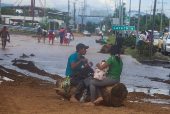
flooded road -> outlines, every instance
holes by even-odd
[[[25,69],[21,69],[13,64],[12,60],[19,60],[32,61],[37,68],[46,72],[52,75],[56,74],[62,76],[60,77],[65,77],[65,71],[67,63],[68,57],[77,50],[75,48],[78,43],[84,43],[84,44],[89,46],[90,47],[87,51],[85,57],[94,64],[92,68],[94,69],[95,65],[102,60],[106,60],[111,56],[108,54],[104,54],[98,53],[102,47],[103,46],[98,43],[94,43],[96,42],[94,41],[100,37],[75,37],[75,40],[71,42],[69,46],[62,45],[62,47],[59,43],[59,38],[53,45],[48,43],[48,39],[46,39],[46,43],[41,42],[37,44],[37,38],[34,38],[30,36],[11,35],[11,43],[7,45],[6,49],[4,50],[3,51],[0,47],[0,65],[4,66],[4,67],[12,69],[30,76],[36,77],[41,79],[50,81],[55,83],[56,82],[55,78],[47,76],[45,72],[43,76],[39,74]],[[123,69],[121,77],[121,83],[124,83],[128,89],[129,93],[134,91],[139,92],[144,92],[144,93],[152,95],[156,93],[160,94],[169,95],[170,95],[170,69],[161,67],[153,66],[143,65],[130,56],[126,55],[121,55],[121,57],[123,61]],[[24,54],[28,56],[29,57],[22,58],[21,56]],[[169,100],[165,101],[170,104],[170,100],[168,101]],[[33,54],[36,56],[31,56],[29,55]]]

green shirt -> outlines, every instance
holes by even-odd
[[[123,63],[120,57],[120,65],[117,61],[115,55],[113,55],[105,62],[108,63],[110,65],[109,68],[107,75],[107,77],[110,77],[114,79],[120,79],[120,76],[122,71]],[[112,59],[113,57],[113,61]]]

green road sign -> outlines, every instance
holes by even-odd
[[[125,19],[129,19],[129,16],[124,16]]]
[[[120,31],[123,30],[128,31],[128,26],[112,26],[112,30],[116,30]],[[130,31],[135,31],[135,26],[130,26]]]

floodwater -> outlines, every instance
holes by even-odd
[[[48,39],[46,39],[46,43],[40,42],[42,43],[37,43],[37,38],[36,38],[29,36],[12,35],[11,38],[11,43],[7,45],[6,49],[4,50],[0,49],[0,65],[4,66],[4,67],[12,69],[30,76],[36,77],[41,79],[50,81],[55,83],[57,81],[56,80],[50,77],[44,76],[42,76],[36,73],[31,72],[27,70],[18,68],[18,67],[13,65],[12,66],[13,62],[10,62],[15,59],[20,60],[33,61],[35,66],[39,69],[49,73],[52,74],[56,74],[62,76],[60,77],[65,77],[65,71],[67,63],[68,58],[70,54],[74,53],[76,49],[76,45],[79,43],[84,43],[84,44],[89,46],[91,48],[87,49],[87,52],[85,56],[89,61],[93,62],[93,67],[92,67],[94,70],[95,65],[102,60],[106,60],[111,56],[108,54],[104,54],[98,53],[100,50],[102,46],[101,44],[95,42],[96,39],[101,38],[96,36],[94,37],[75,37],[75,40],[71,42],[69,46],[62,45],[62,47],[59,43],[59,39],[55,41],[53,45],[48,43]],[[152,66],[144,65],[140,63],[130,56],[126,55],[121,55],[121,57],[123,61],[123,69],[121,77],[121,83],[125,84],[129,92],[133,92],[134,91],[139,92],[143,92],[147,94],[153,95],[155,93],[167,95],[170,95],[170,69],[156,66]],[[20,58],[24,54],[28,56],[27,58]],[[29,55],[33,54],[36,56],[31,56]],[[170,100],[168,101],[170,105]]]

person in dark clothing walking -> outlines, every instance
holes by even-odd
[[[117,45],[120,49],[121,50],[122,50],[122,46],[124,43],[124,38],[123,38],[121,33],[120,32],[119,37],[117,37],[115,41],[115,46],[117,43]],[[120,52],[121,54],[121,51]]]
[[[10,42],[10,36],[8,31],[5,25],[4,28],[0,31],[0,35],[2,43],[2,49],[5,49],[6,43],[6,41]],[[8,35],[9,39],[7,41],[7,37]]]
[[[62,46],[63,42],[63,38],[65,34],[65,32],[63,28],[62,27],[59,33],[60,37],[60,43]]]
[[[38,38],[38,42],[40,42],[41,37],[42,33],[41,26],[39,26],[37,32]]]

